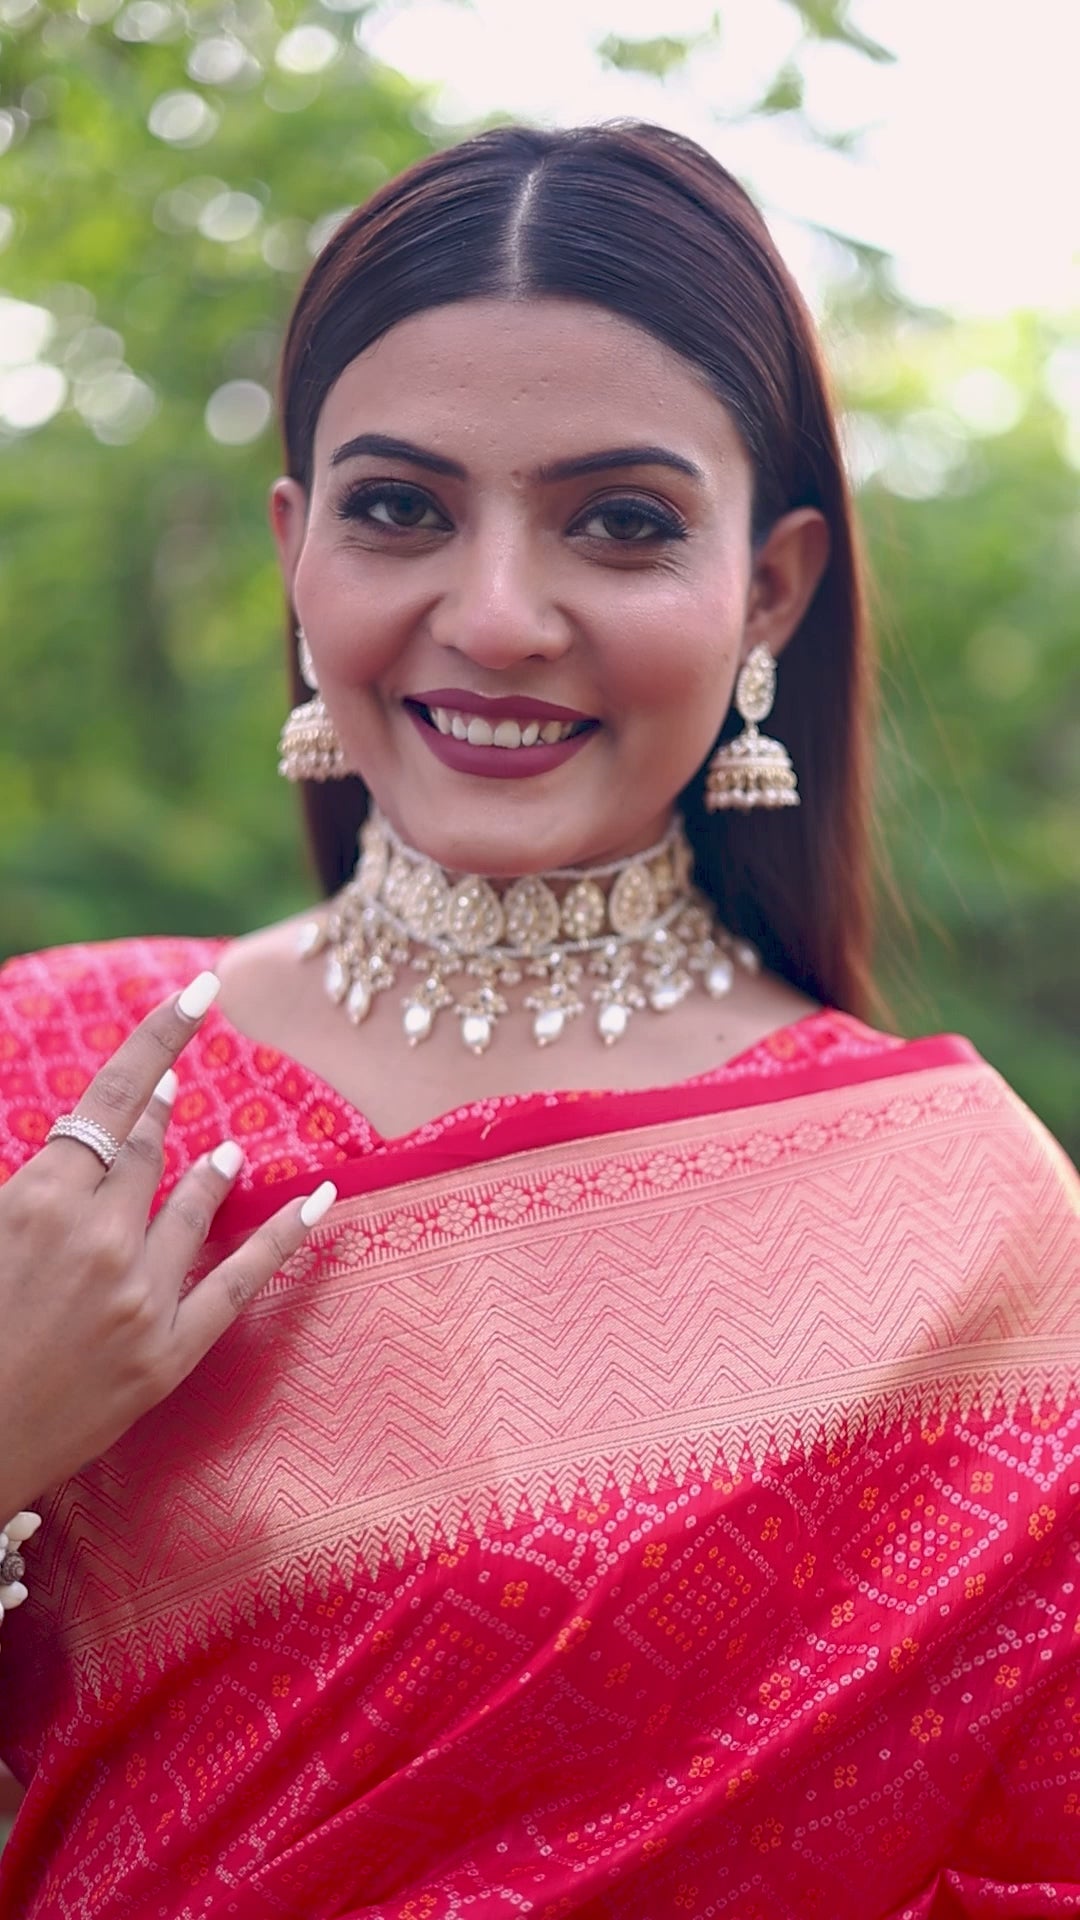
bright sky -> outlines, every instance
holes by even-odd
[[[799,19],[785,0],[724,0],[722,40],[666,84],[603,69],[592,49],[608,32],[634,37],[702,30],[714,12],[708,0],[529,0],[403,0],[364,27],[364,45],[414,78],[439,83],[441,114],[454,121],[501,109],[559,125],[636,113],[686,131],[714,150],[764,202],[783,250],[804,282],[815,279],[814,248],[791,222],[813,220],[893,251],[906,293],[960,312],[994,313],[1020,305],[1080,311],[1080,137],[1075,92],[1080,62],[1080,0],[854,0],[852,20],[898,55],[895,65],[882,68],[841,48],[817,44],[802,57],[809,113],[828,130],[867,129],[856,160],[813,149],[776,119],[739,128],[717,117],[749,102],[799,42]]]

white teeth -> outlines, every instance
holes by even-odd
[[[511,719],[504,719],[493,725],[483,717],[432,706],[427,710],[433,725],[441,735],[482,747],[494,746],[507,750],[532,747],[539,743],[558,744],[572,736],[577,723],[552,720],[542,724],[534,720],[523,724]]]

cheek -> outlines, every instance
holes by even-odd
[[[640,605],[626,607],[607,644],[606,677],[619,708],[658,712],[684,709],[689,702],[702,704],[701,727],[715,731],[728,704],[744,630],[744,596],[740,581],[727,579],[711,583],[708,589],[682,583]]]
[[[379,677],[397,656],[400,644],[392,601],[384,584],[364,586],[362,559],[311,537],[304,547],[294,580],[294,602],[301,625],[317,636],[316,661],[323,679],[357,689]]]

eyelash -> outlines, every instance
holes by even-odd
[[[335,508],[336,516],[346,522],[360,521],[392,536],[404,536],[414,532],[447,531],[450,524],[424,489],[403,484],[366,482],[356,485],[345,494]],[[652,532],[648,536],[621,541],[610,536],[599,543],[615,547],[645,547],[688,538],[688,529],[681,517],[653,500],[627,493],[615,495],[590,505],[573,523],[579,526],[606,513],[630,510],[652,526]],[[375,520],[370,510],[377,504],[404,495],[411,497],[440,515],[442,525],[438,527],[419,527],[397,526],[387,520]]]

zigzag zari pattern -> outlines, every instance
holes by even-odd
[[[1080,1338],[1071,1301],[1077,1275],[1058,1157],[992,1069],[966,1064],[537,1152],[345,1202],[179,1391],[62,1497],[60,1514],[43,1533],[57,1558],[37,1575],[51,1594],[79,1683],[99,1695],[127,1670],[166,1662],[268,1609],[274,1616],[338,1582],[366,1581],[467,1538],[528,1522],[582,1497],[703,1481],[912,1421],[926,1424],[1064,1404],[1080,1378]]]

